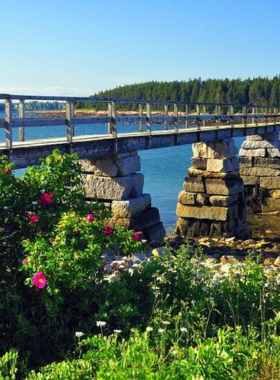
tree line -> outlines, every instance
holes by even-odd
[[[184,81],[161,82],[153,81],[143,83],[121,86],[108,90],[99,92],[91,96],[114,98],[131,98],[155,100],[159,100],[163,99],[168,101],[221,103],[249,104],[280,107],[280,74],[271,78],[249,78],[244,80],[240,79],[212,79],[202,80],[201,78]],[[92,108],[93,106],[100,109],[106,107],[106,105],[89,103],[90,102],[77,101],[76,108]]]

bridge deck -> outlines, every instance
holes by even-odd
[[[210,126],[191,127],[186,129],[120,133],[116,137],[111,134],[97,135],[86,135],[73,137],[71,143],[67,142],[67,137],[40,139],[24,141],[14,141],[11,149],[7,149],[5,143],[0,143],[0,150],[5,154],[9,156],[9,160],[15,163],[15,168],[23,168],[29,165],[39,164],[41,158],[45,157],[51,153],[54,148],[68,153],[77,152],[80,158],[101,158],[108,157],[114,154],[128,153],[128,152],[190,144],[195,143],[200,141],[204,142],[217,140],[221,140],[226,138],[248,136],[246,135],[262,134],[280,131],[280,122],[276,123],[240,124],[234,125]]]

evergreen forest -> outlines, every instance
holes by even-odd
[[[106,98],[126,98],[157,100],[163,99],[170,101],[220,103],[249,104],[280,107],[280,74],[271,78],[249,78],[244,80],[240,79],[212,79],[202,80],[201,78],[184,81],[161,82],[153,81],[143,83],[120,86],[115,88],[97,93],[91,96]],[[91,108],[93,104],[85,102],[77,102],[76,108]]]

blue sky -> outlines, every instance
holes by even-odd
[[[280,73],[280,0],[272,0],[148,0],[0,0],[0,93],[72,95],[86,96],[119,85],[143,82],[151,80],[163,81],[182,80],[197,78],[242,78],[262,76],[272,77]]]

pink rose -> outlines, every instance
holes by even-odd
[[[33,278],[33,285],[38,288],[41,289],[45,288],[47,281],[45,276],[43,272],[41,271],[40,271],[34,275]]]
[[[7,175],[10,175],[12,173],[11,169],[4,167],[3,169],[3,173]]]
[[[31,214],[29,217],[29,221],[34,224],[38,223],[39,221],[39,217],[35,214]]]
[[[44,193],[40,196],[39,201],[42,206],[48,206],[52,203],[53,199],[53,194],[45,192],[46,193]]]
[[[23,261],[22,259],[22,263],[24,264],[28,264],[29,261],[26,257]]]
[[[97,218],[93,215],[95,214],[90,213],[86,215],[86,217],[87,221],[92,222]]]
[[[108,226],[105,226],[103,230],[103,234],[106,235],[110,235],[114,233],[114,229]]]
[[[137,232],[133,232],[132,235],[133,239],[136,240],[140,240],[140,234]]]

